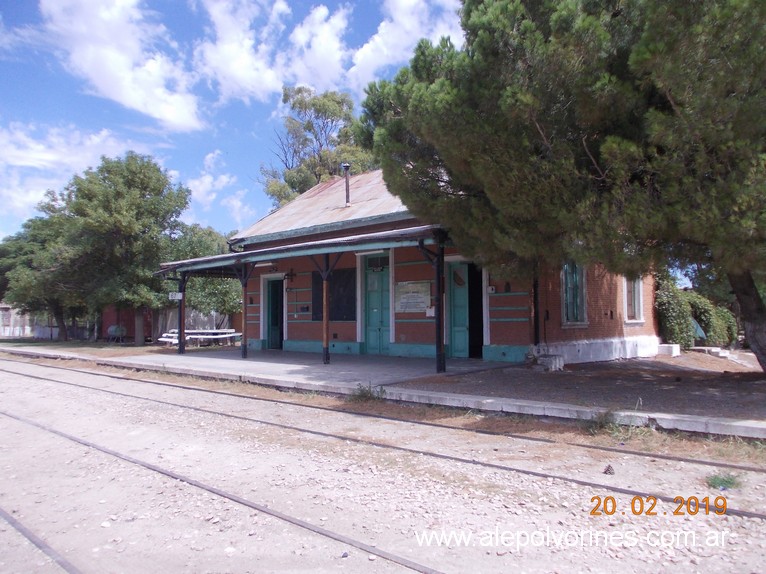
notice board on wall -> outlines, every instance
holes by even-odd
[[[424,312],[431,306],[431,281],[415,281],[413,282],[401,282],[395,284],[395,312],[399,313]]]

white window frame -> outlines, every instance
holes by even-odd
[[[631,280],[626,277],[623,277],[623,314],[626,324],[632,324],[636,325],[640,324],[644,324],[645,320],[643,312],[643,291],[644,293],[643,277]],[[634,283],[634,298],[635,318],[628,318],[628,283]]]
[[[259,310],[260,332],[260,338],[263,342],[268,336],[268,328],[267,321],[268,317],[267,292],[267,285],[270,280],[283,280],[283,307],[282,311],[283,317],[283,341],[288,340],[288,325],[289,321],[288,314],[288,298],[286,288],[287,281],[284,280],[285,273],[265,273],[260,276],[260,306]]]
[[[586,268],[573,262],[570,262],[561,267],[561,314],[562,326],[567,327],[586,327],[589,325],[587,311],[587,275]],[[580,276],[580,283],[578,296],[579,300],[578,305],[581,309],[581,316],[579,320],[575,321],[569,320],[567,316],[567,303],[568,297],[567,288],[567,265],[574,265]]]

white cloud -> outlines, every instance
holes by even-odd
[[[232,229],[242,230],[244,226],[252,224],[256,219],[257,212],[245,201],[247,190],[241,189],[221,200],[221,205],[227,208],[231,219],[235,225]]]
[[[203,4],[213,24],[215,39],[200,42],[194,52],[198,72],[217,85],[221,101],[225,102],[231,99],[239,99],[247,103],[252,97],[262,102],[281,90],[283,82],[281,75],[273,66],[276,39],[284,28],[283,19],[291,12],[285,0],[276,1],[266,15],[264,8],[250,0],[204,0]],[[254,27],[262,16],[267,20],[258,34]]]
[[[460,0],[435,0],[434,4],[439,7],[440,11],[432,22],[431,31],[429,38],[433,41],[437,41],[443,37],[450,37],[453,43],[458,47],[462,47],[465,39],[464,32],[461,26],[459,12],[461,8],[461,4]]]
[[[211,207],[217,196],[218,192],[236,183],[236,177],[226,173],[220,174],[216,174],[222,153],[219,149],[204,156],[204,167],[199,177],[188,180],[186,186],[192,191],[192,201],[200,205],[204,211],[208,211]]]
[[[355,91],[360,92],[372,81],[376,79],[381,70],[389,67],[406,65],[412,57],[417,42],[424,37],[436,43],[442,36],[450,36],[454,44],[458,46],[462,45],[463,35],[458,14],[460,4],[459,0],[441,0],[430,4],[421,0],[385,0],[382,9],[385,17],[379,26],[376,33],[360,48],[352,56],[353,64],[348,73],[348,83]]]
[[[0,50],[10,48],[15,42],[15,38],[6,28],[3,21],[2,13],[0,13]]]
[[[102,155],[113,157],[121,156],[130,149],[142,154],[149,152],[146,145],[135,142],[121,140],[109,130],[103,129],[97,132],[84,132],[73,126],[56,127],[17,123],[13,123],[6,127],[0,127],[0,201],[4,206],[6,215],[11,214],[20,219],[28,219],[48,189],[61,190],[74,175],[99,164]]]
[[[188,131],[203,128],[203,123],[199,116],[197,97],[190,91],[194,79],[184,68],[183,63],[167,52],[176,50],[164,26],[151,21],[151,15],[142,11],[139,0],[41,0],[40,7],[49,41],[61,51],[66,65],[71,72],[87,80],[95,93],[160,121],[165,128],[175,131]]]
[[[213,27],[213,37],[200,42],[195,49],[196,70],[218,89],[222,103],[236,98],[248,104],[252,99],[263,102],[280,92],[284,84],[301,84],[310,86],[319,91],[338,89],[344,80],[345,67],[350,55],[342,39],[348,27],[349,8],[344,6],[333,12],[323,5],[315,5],[304,18],[287,33],[287,24],[292,12],[285,0],[262,4],[253,0],[202,0]]]
[[[332,14],[323,4],[313,8],[306,18],[290,33],[291,50],[285,60],[289,76],[295,83],[311,86],[320,92],[338,88],[344,77],[344,65],[349,55],[342,38],[347,29],[349,14],[348,8],[343,7]]]

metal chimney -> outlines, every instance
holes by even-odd
[[[345,174],[345,183],[346,197],[345,206],[348,207],[350,206],[350,189],[349,176],[350,164],[346,163],[342,163],[340,167],[344,170]]]

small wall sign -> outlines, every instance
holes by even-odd
[[[400,313],[423,312],[430,306],[431,292],[430,281],[417,281],[415,282],[404,282],[396,283],[395,288],[395,312]]]

